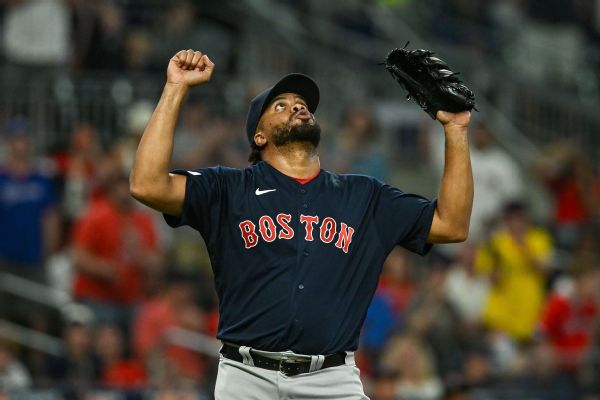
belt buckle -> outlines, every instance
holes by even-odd
[[[280,371],[283,375],[287,377],[297,375],[293,373],[291,375],[289,370],[291,366],[301,362],[298,358],[291,356],[285,355],[278,361],[279,373]]]
[[[284,362],[288,360],[284,357],[278,360],[278,371],[284,375],[287,376],[287,373],[283,370]]]
[[[279,372],[286,376],[288,376],[287,372],[284,369],[286,363],[290,361],[290,358],[286,355],[282,355],[282,356],[278,361],[278,368]]]

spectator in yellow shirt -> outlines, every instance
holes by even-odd
[[[505,206],[503,212],[503,224],[478,251],[476,262],[477,269],[480,273],[489,274],[492,286],[484,306],[483,317],[484,322],[489,328],[507,333],[515,340],[523,342],[531,338],[538,323],[545,294],[545,277],[552,254],[553,246],[550,234],[545,229],[531,225],[526,205],[519,201],[512,201]]]

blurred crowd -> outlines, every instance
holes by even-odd
[[[158,214],[134,202],[129,194],[128,175],[138,142],[153,107],[134,103],[127,112],[127,130],[102,143],[97,126],[86,120],[73,120],[64,144],[41,150],[33,140],[31,115],[0,113],[0,322],[0,400],[23,389],[44,391],[51,398],[117,398],[197,399],[210,398],[216,372],[216,350],[210,347],[218,325],[218,308],[208,254],[198,233],[188,228],[169,229]],[[478,117],[472,124],[470,140],[475,186],[475,199],[468,242],[456,245],[438,246],[424,260],[397,248],[388,257],[364,326],[357,358],[366,392],[374,400],[600,399],[600,173],[582,148],[570,142],[543,143],[539,157],[519,164],[495,142],[498,133],[490,123]],[[234,72],[236,59],[232,55],[237,30],[217,18],[205,16],[196,2],[174,2],[161,13],[143,13],[135,2],[59,0],[9,0],[1,3],[4,79],[17,83],[33,71],[40,75],[68,67],[76,71],[115,69],[163,72],[165,61],[175,51],[201,42],[215,44],[205,52]],[[328,119],[321,154],[323,168],[338,172],[364,173],[390,181],[402,167],[370,103],[347,105],[338,122]],[[241,119],[218,116],[202,98],[192,97],[185,103],[176,133],[172,166],[187,169],[218,164],[245,167],[249,153]],[[426,139],[417,160],[429,176],[441,176],[443,166],[443,138],[438,128],[414,133]],[[474,1],[453,1],[440,8],[440,19],[461,11],[477,12]],[[549,208],[540,212],[530,187],[542,186]],[[529,10],[536,1],[496,1],[517,10]],[[45,32],[32,38],[19,31],[25,25]],[[67,293],[69,301],[55,301],[54,292]],[[420,188],[400,185],[402,189],[418,193]],[[588,3],[573,1],[573,11]],[[574,11],[561,16],[591,16]],[[347,25],[365,30],[346,18]]]
[[[557,86],[566,88],[583,96],[591,95],[598,99],[597,91],[600,80],[600,4],[595,0],[502,0],[481,2],[474,0],[437,1],[438,6],[426,22],[432,32],[441,40],[468,47],[493,62],[503,61],[510,69],[511,73],[525,80],[539,84],[550,82]]]
[[[201,42],[204,50],[224,71],[235,61],[231,57],[237,27],[215,17],[210,12],[216,8],[214,2],[195,2],[191,1],[153,2],[106,0],[95,1],[75,0],[5,0],[0,5],[0,15],[2,19],[2,52],[6,66],[15,77],[27,77],[34,69],[36,74],[54,72],[67,68],[74,70],[118,70],[124,72],[158,71],[163,72],[165,63],[177,50],[195,48]]]

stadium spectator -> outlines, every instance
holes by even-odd
[[[73,65],[75,69],[96,70],[116,70],[123,67],[124,59],[124,38],[126,31],[125,17],[122,9],[112,1],[105,1],[91,2],[83,0],[70,0],[73,17],[73,38],[74,44]]]
[[[126,358],[125,353],[126,351],[123,333],[117,325],[111,324],[104,324],[95,330],[95,351],[100,361],[101,369],[99,381],[103,386],[111,388],[130,389],[141,389],[146,383],[146,372],[141,362],[133,358]]]
[[[93,127],[87,122],[77,124],[71,133],[69,147],[66,151],[55,153],[52,158],[56,165],[58,178],[62,189],[62,213],[70,222],[82,215],[97,187],[97,168],[101,161],[103,155],[96,139],[96,133]]]
[[[29,130],[29,121],[23,118],[15,118],[10,120],[4,132],[8,149],[7,158],[0,169],[0,271],[25,280],[23,283],[45,285],[48,281],[46,263],[57,251],[61,240],[61,220],[56,200],[54,183],[46,165],[34,156],[32,142]],[[0,316],[42,332],[48,332],[50,319],[47,314],[49,310],[30,298],[16,297],[5,290],[0,290]],[[43,356],[36,349],[22,353],[31,375],[36,377],[43,364]]]
[[[65,354],[58,356],[49,356],[46,363],[46,375],[54,387],[59,388],[67,393],[78,392],[94,386],[99,379],[101,370],[100,362],[94,352],[93,343],[93,320],[88,318],[70,317],[67,320],[63,329],[63,339],[65,343]]]
[[[496,386],[492,356],[490,349],[484,344],[471,343],[465,352],[462,372],[464,385],[468,388],[472,389],[481,394],[492,390]]]
[[[32,80],[40,82],[68,64],[71,50],[70,46],[71,24],[69,8],[64,0],[22,0],[7,2],[2,29],[2,48],[9,67],[8,73],[13,83],[27,84]]]
[[[176,388],[178,389],[170,388],[163,388],[156,392],[156,393],[152,398],[152,400],[198,400],[198,392],[192,388]]]
[[[401,316],[405,311],[415,290],[415,284],[413,274],[413,269],[406,251],[397,245],[388,256],[384,264],[380,281],[377,290],[384,296],[388,298],[393,311],[397,316]]]
[[[331,163],[330,169],[338,173],[347,173],[349,172],[370,175],[382,180],[387,179],[388,173],[384,152],[381,149],[378,140],[379,132],[374,120],[374,117],[371,110],[364,106],[355,106],[349,108],[344,112],[341,125],[339,132],[336,136],[335,149]]]
[[[566,400],[581,399],[581,394],[572,376],[561,374],[558,368],[556,359],[553,351],[549,343],[543,341],[539,341],[526,350],[524,361],[519,374],[513,385],[519,394],[519,398],[537,398],[551,400]]]
[[[377,371],[373,379],[372,387],[370,391],[371,395],[370,400],[397,400],[398,398],[396,394],[396,381],[398,377],[396,372],[392,370],[383,370],[381,371]]]
[[[460,340],[460,323],[456,311],[447,299],[445,293],[445,284],[447,273],[447,266],[440,260],[431,260],[425,271],[417,291],[413,295],[406,311],[406,330],[425,341],[431,349],[439,376],[444,379],[447,373],[460,367],[462,347]]]
[[[126,115],[126,131],[112,144],[111,153],[118,159],[118,163],[122,166],[123,170],[128,173],[132,166],[137,146],[143,133],[145,127],[153,113],[152,105],[148,101],[140,100],[131,104],[127,110]]]
[[[43,266],[46,256],[56,251],[60,233],[60,220],[56,208],[56,194],[51,177],[44,171],[33,157],[33,152],[29,129],[29,122],[21,117],[10,120],[4,132],[8,147],[8,154],[6,162],[0,168],[0,240],[0,270],[12,273],[37,282],[45,283],[45,272]]]
[[[174,154],[173,163],[176,167],[190,169],[202,164],[208,163],[212,165],[229,165],[242,167],[248,164],[247,157],[247,143],[241,134],[239,135],[235,125],[230,121],[219,118],[209,117],[206,104],[198,98],[190,98],[183,109],[181,123],[177,130],[174,141]]]
[[[194,289],[189,277],[170,272],[163,287],[158,295],[144,303],[140,308],[134,322],[132,334],[133,348],[135,353],[144,363],[147,369],[149,382],[156,385],[174,385],[197,384],[202,382],[205,363],[202,357],[196,351],[173,344],[169,340],[169,334],[173,328],[182,328],[197,332],[203,331],[205,323],[204,315],[194,302]]]
[[[586,263],[573,266],[569,271],[574,281],[573,289],[567,293],[554,293],[548,298],[542,318],[542,331],[545,337],[549,342],[554,351],[558,367],[564,375],[572,375],[577,374],[592,345],[594,331],[600,322],[600,317],[598,286],[600,288],[600,271],[596,265]]]
[[[549,232],[542,228],[531,224],[526,205],[518,200],[505,205],[503,213],[503,224],[498,231],[493,234],[490,239],[479,248],[476,258],[476,267],[479,272],[489,274],[492,284],[484,307],[483,316],[484,322],[489,328],[507,333],[516,341],[525,342],[531,339],[537,327],[545,294],[545,280],[553,250],[552,240]]]
[[[32,378],[26,368],[19,360],[16,355],[7,343],[0,342],[0,399],[3,393],[9,394],[14,391],[22,390],[31,387],[33,383]]]
[[[151,31],[140,27],[125,34],[123,54],[123,68],[130,73],[138,73],[151,71],[157,67],[153,62],[154,60],[152,56],[154,44],[154,39]]]
[[[556,143],[547,147],[540,157],[536,160],[535,170],[542,180],[551,191],[553,202],[552,224],[557,246],[565,250],[572,251],[580,240],[583,229],[590,225],[595,217],[599,215],[600,206],[598,186],[591,164],[580,149],[569,143]]]
[[[435,364],[426,346],[418,336],[405,335],[392,338],[388,343],[385,350],[381,361],[382,367],[398,373],[398,377],[395,384],[395,393],[397,398],[404,399],[404,398],[418,400],[437,400],[441,397],[443,390],[443,386],[440,380],[435,374]]]
[[[154,224],[148,212],[136,208],[129,193],[127,176],[121,171],[120,166],[109,166],[102,185],[103,196],[92,203],[87,211],[75,224],[72,242],[73,265],[76,271],[73,293],[76,298],[92,308],[99,323],[115,323],[124,329],[128,328],[133,307],[143,300],[148,285],[153,282],[162,267],[162,257],[158,249]]]
[[[361,333],[360,340],[360,352],[356,357],[358,365],[362,374],[371,375],[381,354],[382,349],[388,339],[398,325],[400,316],[394,313],[392,307],[390,299],[382,292],[378,291],[374,296],[367,312]]]
[[[447,299],[457,312],[460,319],[466,326],[475,328],[481,322],[483,306],[487,297],[489,289],[489,282],[487,277],[478,274],[475,268],[475,258],[476,246],[472,243],[464,243],[457,250],[455,262],[451,264],[445,283],[446,297]]]
[[[361,341],[357,361],[363,374],[370,375],[377,373],[376,367],[383,348],[389,337],[396,331],[402,328],[407,307],[415,290],[415,284],[411,275],[411,265],[406,251],[397,245],[391,252],[384,263],[378,287],[367,313],[361,334]]]
[[[583,360],[583,364],[580,370],[579,376],[580,378],[580,384],[583,391],[592,398],[592,396],[600,396],[600,329],[596,326],[590,341],[590,347],[587,355]]]
[[[495,218],[501,214],[502,208],[507,202],[522,195],[523,187],[523,179],[520,171],[515,161],[511,158],[495,144],[494,136],[489,126],[484,122],[480,122],[473,130],[471,135],[473,146],[471,150],[471,159],[473,174],[475,195],[477,200],[474,204],[471,216],[470,237],[475,239],[484,237],[489,233],[489,228],[494,226]]]

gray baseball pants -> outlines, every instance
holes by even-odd
[[[318,370],[293,376],[287,376],[280,372],[252,366],[252,361],[245,358],[244,363],[228,359],[221,355],[219,363],[215,392],[215,400],[312,400],[317,399],[340,400],[369,400],[364,392],[358,369],[355,364],[353,353],[348,353],[345,365]]]

